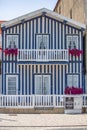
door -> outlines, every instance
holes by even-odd
[[[50,79],[50,75],[35,75],[35,94],[38,95],[49,95],[51,91],[50,88],[51,86],[50,81],[51,83]]]
[[[37,60],[42,60],[40,59],[44,60],[47,60],[48,59],[47,50],[49,47],[49,35],[41,34],[37,35],[36,36],[36,49],[38,50],[36,56],[37,54]]]
[[[44,106],[45,103],[46,105],[48,101],[51,101],[48,99],[50,94],[51,94],[51,84],[50,75],[35,75],[35,105],[38,106]]]

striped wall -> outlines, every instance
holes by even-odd
[[[24,63],[24,62],[18,65],[17,57],[7,56],[3,55],[5,54],[3,52],[2,59],[3,57],[2,64],[2,69],[3,67],[2,76],[2,90],[5,95],[6,91],[6,75],[9,74],[17,74],[19,78],[19,86],[18,90],[20,94],[33,94],[34,92],[34,74],[37,73],[44,73],[49,74],[50,72],[52,79],[52,92],[50,93],[55,94],[63,94],[66,84],[66,74],[79,74],[79,86],[77,87],[83,87],[84,89],[83,74],[83,58],[81,54],[80,57],[69,57],[69,63],[66,64],[66,65],[62,63],[63,64],[58,63],[60,64],[49,64],[49,63],[45,65],[44,62],[42,65],[38,64],[36,65],[32,64],[32,65],[27,64],[23,65]],[[77,34],[79,37],[79,44],[78,49],[83,49],[82,40],[82,31],[76,28],[71,26],[66,23],[61,22],[46,16],[42,16],[26,21],[20,21],[20,23],[16,25],[6,28],[3,29],[3,36],[2,40],[3,44],[2,46],[4,50],[7,47],[6,42],[6,35],[9,34],[17,34],[19,35],[19,39],[18,48],[21,49],[35,49],[36,47],[36,34],[40,34],[43,33],[48,34],[50,35],[49,48],[50,49],[63,49],[67,48],[66,38],[67,34]]]

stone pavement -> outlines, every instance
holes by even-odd
[[[58,129],[65,130],[87,130],[87,114],[0,114],[0,130],[60,130]]]

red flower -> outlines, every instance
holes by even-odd
[[[14,48],[10,49],[12,48],[7,48],[4,50],[5,54],[6,55],[10,55],[11,54],[16,56],[18,53],[18,49],[16,48],[12,49]]]
[[[66,87],[65,90],[65,94],[75,94],[73,95],[78,94],[82,94],[83,92],[82,88],[78,88],[71,86],[73,87]]]
[[[79,50],[75,48],[76,49],[71,49],[69,50],[69,54],[71,54],[73,56],[78,56],[79,58],[80,54],[83,54],[83,51],[81,50]]]

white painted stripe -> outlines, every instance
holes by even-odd
[[[72,63],[70,63],[70,73],[72,73]]]
[[[24,38],[23,45],[24,43],[24,48],[25,50],[25,46],[26,42],[25,44],[26,38],[26,31],[25,33],[26,27],[26,23],[24,23]]]
[[[31,95],[32,93],[32,86],[33,88],[32,83],[32,65],[30,65],[30,75],[31,79],[30,77],[31,83],[30,87],[31,89]]]
[[[38,33],[40,33],[40,18],[38,18]]]
[[[29,22],[27,22],[27,44],[28,42],[27,47],[29,50]]]
[[[78,73],[78,63],[76,63],[76,73]]]
[[[23,75],[24,79],[23,77],[24,83],[23,87],[24,89],[24,95],[25,93],[25,65],[23,65]]]
[[[56,22],[56,49],[58,49],[58,22]]]
[[[33,45],[32,40],[32,20],[31,22],[31,44],[30,42],[31,46],[31,50],[32,48],[32,43]]]
[[[42,73],[44,73],[44,65],[42,65]]]
[[[73,73],[75,73],[75,63],[73,63]]]
[[[22,96],[22,65],[20,65],[20,93]]]
[[[65,65],[63,65],[63,82],[62,80],[63,86],[63,92],[64,94],[65,86],[65,75],[66,77],[65,72]]]
[[[46,73],[48,73],[47,68],[47,64],[46,67]]]
[[[62,45],[61,40],[61,24],[59,22],[59,47],[61,50],[61,43]]]
[[[81,72],[82,68],[82,63],[80,63],[80,87],[82,88],[83,87],[82,84],[82,70]]]
[[[53,95],[54,93],[54,89],[55,85],[54,80],[54,65],[52,65],[52,69],[53,75]]]
[[[64,24],[62,27],[63,27],[63,31],[62,34],[63,32],[62,38],[62,42],[64,42],[60,44],[63,44],[63,49],[65,49],[65,37],[64,30],[65,32],[64,28]]]
[[[48,18],[46,18],[46,33],[48,33]]]
[[[27,95],[29,95],[29,65],[27,65],[27,78],[26,76],[27,80]]]
[[[56,65],[56,94],[58,94],[58,65]]]

